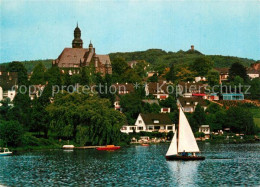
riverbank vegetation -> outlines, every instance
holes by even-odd
[[[177,99],[174,94],[170,95],[166,100],[153,104],[144,103],[143,99],[154,99],[153,95],[145,96],[144,92],[143,81],[147,79],[146,75],[148,68],[148,62],[154,65],[154,67],[160,74],[148,79],[148,82],[158,81],[160,78],[164,78],[176,85],[180,81],[187,81],[192,79],[197,75],[206,76],[209,80],[208,84],[214,84],[219,82],[217,73],[212,70],[214,64],[210,58],[204,56],[198,52],[194,53],[190,52],[179,52],[175,54],[169,54],[163,51],[151,51],[150,56],[146,58],[146,54],[135,54],[138,56],[127,57],[123,58],[117,54],[111,56],[113,70],[113,74],[104,77],[94,72],[93,67],[81,68],[79,74],[69,75],[68,72],[62,73],[58,67],[47,67],[43,64],[39,63],[33,68],[33,73],[30,80],[28,81],[27,70],[23,64],[18,62],[14,62],[6,65],[8,71],[18,72],[18,85],[43,84],[47,82],[45,88],[40,97],[30,100],[28,91],[24,94],[18,92],[12,104],[8,99],[1,101],[0,112],[0,137],[2,146],[23,147],[29,149],[35,147],[60,147],[68,140],[79,146],[86,145],[102,145],[111,144],[124,145],[130,142],[132,135],[129,136],[120,132],[120,128],[126,124],[133,125],[139,113],[159,113],[162,107],[166,107],[171,109],[169,116],[174,124],[178,125],[178,118]],[[250,135],[256,134],[259,129],[255,124],[259,124],[259,107],[253,104],[244,103],[228,106],[224,104],[209,103],[208,107],[206,111],[198,104],[196,107],[195,112],[187,115],[194,132],[197,132],[200,125],[209,124],[212,131],[229,128],[232,133],[236,133]],[[60,90],[60,93],[53,95],[52,87],[55,85],[60,86],[66,86],[78,84],[85,85],[103,84],[108,86],[119,82],[120,83],[130,82],[134,83],[137,82],[142,86],[131,93],[120,96],[120,104],[123,109],[121,113],[115,110],[113,105],[116,96],[108,92],[79,94],[75,92],[74,88]],[[242,82],[251,85],[251,97],[258,99],[260,79],[249,80],[245,77],[240,77],[236,73],[241,71],[234,71],[233,79],[225,84],[235,85]],[[160,53],[167,59],[167,55],[174,56],[176,55],[189,57],[191,64],[179,66],[175,66],[175,62],[172,62],[170,67],[167,60],[167,67],[164,63],[159,67],[160,58],[154,61],[152,58],[157,58],[156,53]],[[127,60],[142,58],[143,59],[135,68],[130,68],[127,64]],[[147,135],[152,137],[169,136],[165,134],[135,134],[135,136]]]

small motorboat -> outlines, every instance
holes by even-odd
[[[120,146],[110,145],[106,145],[108,146],[104,146],[96,148],[98,150],[102,150],[107,151],[120,149]]]
[[[149,146],[149,144],[144,144],[146,143],[140,145],[144,146]]]
[[[10,149],[6,148],[0,148],[0,156],[11,156],[12,154],[12,152],[8,150]]]
[[[63,147],[61,148],[66,149],[74,149],[76,147],[73,145],[63,145]]]

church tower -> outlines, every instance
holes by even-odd
[[[81,31],[79,27],[78,28],[78,23],[77,26],[74,31],[74,40],[72,42],[72,48],[83,48],[83,42],[81,38]]]

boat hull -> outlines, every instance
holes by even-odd
[[[12,156],[12,153],[0,153],[0,156]]]
[[[120,149],[120,146],[116,146],[112,147],[99,147],[95,149],[102,151],[103,149],[103,151],[116,150]]]
[[[172,155],[170,156],[166,156],[166,160],[184,160],[188,161],[191,160],[189,161],[196,160],[205,160],[205,157],[203,156],[184,156],[176,155]]]

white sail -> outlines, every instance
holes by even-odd
[[[187,119],[180,106],[179,128],[178,141],[178,152],[184,152],[182,151],[189,152],[200,152],[195,138],[191,128]]]
[[[174,134],[174,135],[168,150],[166,154],[166,156],[175,155],[177,155],[177,130]]]

